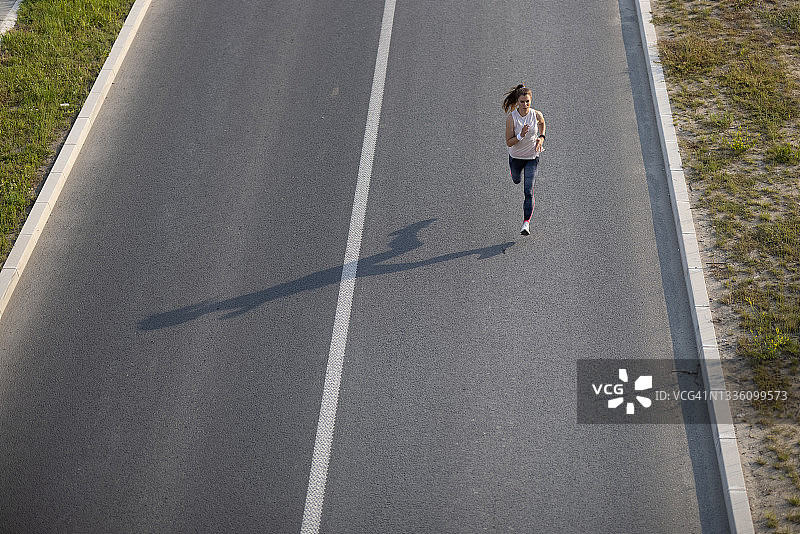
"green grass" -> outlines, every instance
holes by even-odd
[[[767,162],[778,165],[795,165],[800,163],[800,148],[790,143],[778,143],[772,145],[767,149],[766,158]]]
[[[64,134],[76,117],[119,32],[134,0],[24,0],[19,9],[16,28],[5,34],[0,41],[0,262],[4,261],[35,197],[37,187]]]
[[[709,214],[715,246],[727,268],[713,271],[730,293],[719,296],[731,305],[741,322],[737,353],[751,363],[752,379],[760,389],[787,389],[790,394],[788,401],[755,403],[759,410],[800,420],[800,381],[797,376],[800,365],[800,216],[797,167],[800,163],[800,105],[797,73],[789,67],[800,52],[800,1],[733,0],[725,3],[708,0],[662,0],[656,3],[654,22],[667,28],[670,38],[659,40],[660,53],[677,115],[681,117],[680,144],[690,186],[701,194],[700,206]]]
[[[766,526],[773,529],[777,528],[779,525],[779,521],[774,512],[770,510],[764,513],[764,518]]]
[[[772,131],[797,115],[797,103],[791,94],[796,85],[790,78],[786,67],[778,57],[764,46],[753,47],[749,42],[741,48],[720,78],[721,83],[728,91],[733,105],[746,112],[750,121],[764,132]]]
[[[800,7],[794,6],[791,7],[783,8],[773,11],[767,11],[763,13],[762,18],[766,21],[773,27],[781,29],[794,33],[800,33]]]
[[[669,67],[671,71],[679,76],[698,76],[710,73],[715,66],[719,65],[724,58],[718,47],[711,45],[696,35],[690,34],[676,39],[667,40],[660,44],[661,50],[660,54],[662,62]]]

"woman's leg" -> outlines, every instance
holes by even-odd
[[[509,165],[512,179],[515,184],[519,184],[521,180],[522,172],[525,164],[525,160],[521,160],[515,159],[509,156]]]
[[[529,221],[532,215],[535,206],[534,189],[535,182],[538,170],[538,158],[536,159],[525,161],[524,170],[524,204],[523,208],[524,214],[524,221]]]

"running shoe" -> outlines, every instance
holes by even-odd
[[[521,235],[528,235],[530,234],[529,225],[529,221],[524,221],[524,222],[520,231]]]

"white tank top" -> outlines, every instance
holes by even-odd
[[[520,141],[514,145],[508,148],[509,154],[512,158],[519,159],[535,159],[540,154],[535,151],[535,143],[538,136],[538,123],[536,120],[536,114],[533,108],[530,108],[526,116],[521,116],[515,108],[511,114],[515,135],[520,134],[525,124],[529,125],[529,129],[527,135]]]

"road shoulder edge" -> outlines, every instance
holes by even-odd
[[[45,225],[86,139],[129,49],[152,0],[136,0],[130,11],[100,72],[52,167],[34,204],[0,272],[0,318],[3,315],[19,280],[37,243]]]
[[[652,20],[651,0],[636,0],[636,9],[648,70],[651,91],[670,193],[672,207],[682,259],[683,269],[692,311],[692,317],[705,386],[708,391],[726,391],[721,359],[714,327],[688,192],[676,135],[671,107],[658,51],[656,32]],[[716,453],[719,465],[730,530],[734,533],[748,534],[755,532],[748,499],[735,430],[732,420],[729,402],[724,395],[716,396],[712,395],[708,402]]]

